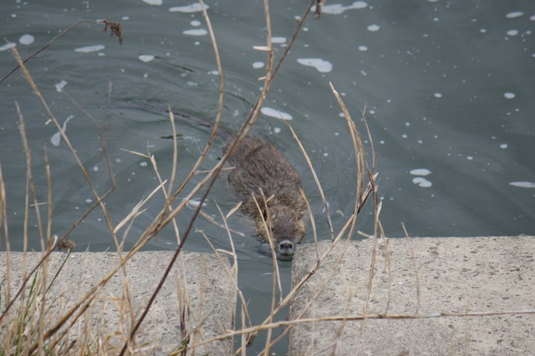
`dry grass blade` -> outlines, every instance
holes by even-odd
[[[167,181],[162,181],[159,185],[152,190],[147,196],[136,204],[131,210],[128,215],[124,218],[115,226],[114,231],[115,234],[125,226],[129,221],[133,219],[140,214],[141,209],[145,204],[151,200],[154,195],[160,190],[161,190]]]
[[[306,161],[310,171],[312,173],[314,181],[317,187],[321,197],[324,208],[324,212],[326,216],[327,221],[331,236],[331,240],[334,240],[334,233],[333,226],[330,213],[329,204],[326,199],[323,189],[309,156],[297,135],[291,126],[287,122],[287,126],[291,133],[293,138],[297,143]]]
[[[306,196],[303,190],[301,188],[300,190],[301,196],[302,196],[305,202],[310,221],[311,229],[312,229],[313,237],[316,248],[316,257],[318,261],[319,259],[318,239],[315,220],[309,201]]]
[[[529,309],[527,310],[512,310],[497,312],[484,312],[470,311],[461,313],[447,312],[443,312],[428,314],[412,315],[414,314],[391,314],[387,315],[381,314],[370,314],[365,316],[359,315],[337,315],[313,318],[304,318],[268,323],[238,330],[230,331],[225,334],[219,335],[216,337],[205,340],[197,346],[219,340],[234,337],[246,333],[257,333],[264,330],[309,323],[341,321],[359,321],[372,319],[377,320],[410,320],[431,319],[469,317],[482,317],[512,315],[535,315],[535,309]]]
[[[416,297],[417,301],[416,308],[416,314],[418,315],[420,312],[420,282],[418,270],[417,261],[414,251],[414,249],[411,244],[409,236],[404,223],[402,223],[402,228],[404,232],[406,238],[409,244],[410,248],[412,264],[414,269],[416,285]]]
[[[5,80],[18,69],[22,67],[21,63],[23,64],[27,62],[36,56],[40,53],[45,50],[57,40],[61,37],[67,33],[80,25],[85,23],[94,24],[105,24],[104,33],[110,28],[111,35],[115,35],[118,39],[120,44],[122,44],[123,40],[120,23],[110,22],[106,20],[82,20],[70,26],[66,29],[60,32],[60,33],[38,50],[23,60],[16,66],[2,77],[0,80],[0,84]]]
[[[35,186],[33,180],[31,162],[31,154],[26,133],[24,117],[22,114],[20,107],[16,101],[15,104],[19,118],[19,124],[18,126],[25,156],[26,170],[26,181],[25,204],[23,230],[23,251],[27,251],[28,247],[28,235],[29,213],[30,206],[29,204],[30,196],[32,196],[36,217],[41,247],[44,251],[45,245],[40,212]]]
[[[71,155],[74,159],[98,204],[106,221],[108,230],[111,234],[116,247],[118,249],[118,243],[113,231],[113,226],[110,219],[105,205],[102,201],[103,197],[101,197],[86,168],[79,157],[66,134],[39,90],[33,80],[30,74],[22,61],[16,48],[11,48],[11,51],[19,64],[23,77],[29,84],[34,94],[38,97],[45,109],[49,117],[49,121],[53,122],[57,129],[63,141],[66,145]],[[116,187],[113,184],[109,191],[103,194],[104,197]]]

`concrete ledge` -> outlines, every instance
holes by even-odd
[[[236,287],[229,274],[230,266],[227,260],[211,254],[185,253],[176,264],[141,327],[136,339],[139,355],[166,354],[178,348],[185,335],[191,334],[189,346],[223,333],[233,327],[236,298]],[[70,331],[69,340],[79,340],[85,327],[91,328],[93,336],[99,336],[103,348],[110,354],[124,343],[132,324],[129,302],[136,321],[172,257],[172,252],[139,252],[126,264],[127,278],[122,271],[115,275],[98,295],[90,308]],[[50,323],[56,320],[118,264],[118,257],[112,253],[72,253],[47,297],[54,319]],[[34,266],[40,259],[41,253],[11,253],[12,296],[19,284],[20,275]],[[231,338],[204,344],[188,354],[231,355],[233,346]],[[67,254],[56,252],[51,255],[47,277],[49,282]],[[1,289],[4,294],[6,285],[6,252],[1,252],[0,260]]]
[[[524,236],[518,237],[436,238],[388,239],[377,243],[371,292],[366,315],[397,314],[431,317],[419,319],[368,319],[364,321],[325,321],[297,324],[290,332],[290,355],[464,355],[529,355],[535,348],[535,237]],[[334,316],[362,316],[367,295],[374,240],[352,242],[341,242],[297,294],[291,306],[290,314],[292,319]],[[300,249],[293,262],[292,283],[296,285],[316,264],[316,245],[307,245]],[[485,316],[445,316],[440,313],[467,313],[497,313]],[[318,245],[320,256],[331,246],[330,242],[323,242]]]

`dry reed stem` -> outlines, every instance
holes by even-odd
[[[526,310],[512,310],[497,312],[483,312],[471,311],[462,313],[444,312],[417,315],[411,314],[391,314],[387,315],[383,314],[354,315],[344,316],[329,316],[314,318],[303,318],[291,320],[280,321],[258,325],[238,330],[233,330],[221,335],[205,340],[198,346],[223,339],[234,337],[245,333],[250,334],[257,333],[264,330],[309,323],[343,321],[360,321],[373,319],[374,320],[410,320],[433,319],[448,318],[471,317],[485,317],[494,316],[517,315],[535,315],[535,309],[528,309]]]
[[[109,217],[105,204],[103,204],[102,199],[97,190],[86,168],[79,157],[66,134],[39,90],[21,59],[15,47],[10,49],[19,64],[23,77],[30,85],[34,94],[38,97],[45,109],[49,117],[49,121],[53,122],[59,132],[61,137],[65,143],[71,155],[74,159],[89,187],[96,201],[100,202],[98,205],[101,210],[107,224],[108,229],[111,234],[116,247],[118,247],[117,241],[113,232],[113,226]],[[113,184],[111,190],[114,190]]]
[[[314,243],[316,248],[316,259],[319,260],[319,255],[318,240],[316,226],[315,220],[310,203],[305,194],[302,188],[300,188],[300,193],[303,198],[305,202],[310,221],[311,228],[312,230]]]
[[[28,247],[28,228],[30,211],[30,195],[33,199],[33,204],[35,208],[35,212],[37,221],[39,236],[42,250],[45,249],[39,206],[36,196],[35,186],[33,182],[33,177],[31,165],[31,152],[28,143],[25,126],[24,117],[21,112],[20,107],[16,101],[15,104],[19,118],[18,128],[25,156],[26,172],[25,195],[25,202],[23,226],[23,251],[27,251]]]
[[[218,99],[215,119],[210,132],[208,140],[197,160],[188,174],[182,181],[179,186],[175,191],[172,198],[176,198],[183,190],[189,182],[205,158],[217,135],[217,132],[220,124],[223,106],[224,90],[224,86],[223,71],[221,63],[219,51],[209,16],[208,15],[203,0],[199,0],[202,12],[207,28],[214,54],[218,75]]]
[[[132,338],[149,309],[167,277],[171,267],[178,256],[190,232],[204,202],[222,168],[232,151],[247,134],[257,118],[261,107],[270,88],[273,77],[272,72],[273,54],[273,50],[270,45],[270,41],[266,39],[268,48],[266,64],[266,77],[261,91],[246,120],[228,146],[228,150],[214,167],[190,192],[182,203],[181,203],[168,214],[162,211],[159,216],[145,231],[142,236],[148,239],[154,236],[176,216],[184,207],[187,202],[203,187],[207,184],[207,189],[200,199],[200,203],[189,223],[186,229],[182,240],[176,250],[167,269],[161,279],[159,284],[155,290],[131,334]],[[264,15],[266,19],[266,31],[270,40],[269,10],[266,0],[264,3]],[[121,351],[120,356],[124,354],[127,345],[125,344]],[[205,10],[203,14],[207,17]]]
[[[233,264],[230,271],[224,264],[225,270],[235,287],[241,305],[242,319],[242,327],[245,327],[248,321],[251,326],[251,318],[248,310],[246,301],[242,291],[241,290],[238,285],[238,262],[237,255],[232,237],[232,232],[228,225],[227,218],[236,210],[232,209],[225,215],[222,211],[220,206],[216,204],[219,213],[223,221],[223,222],[231,248],[231,252],[216,249],[212,243],[204,233],[202,234],[214,253],[221,259],[225,258],[219,254],[223,252],[232,256]],[[242,334],[241,346],[247,345],[252,341],[247,334]]]
[[[351,116],[341,97],[334,87],[333,83],[329,83],[330,88],[344,116],[351,136],[355,158],[357,182],[354,211],[355,217],[349,230],[348,237],[352,236],[356,222],[358,214],[367,199],[370,192],[373,194],[374,212],[374,241],[371,253],[370,269],[368,275],[368,283],[365,302],[362,313],[366,317],[372,289],[376,265],[377,242],[379,237],[380,225],[379,219],[381,208],[381,203],[378,198],[377,191],[377,186],[375,181],[376,175],[370,168],[367,162],[361,137]],[[357,337],[356,350],[353,352],[358,353],[358,349],[365,325],[365,317],[361,323]],[[367,133],[372,145],[371,134],[365,119],[365,108],[361,114],[366,127]],[[370,191],[363,189],[365,172],[367,172],[368,178],[368,187],[371,187]],[[375,154],[372,146],[373,170],[375,166]],[[338,338],[342,335],[340,332]]]
[[[418,315],[420,311],[420,283],[418,270],[417,261],[412,244],[405,226],[403,222],[401,225],[408,243],[411,254],[412,265],[413,265],[415,275],[416,289],[416,301],[417,299],[416,308],[416,314]]]
[[[71,25],[66,29],[62,31],[38,50],[23,60],[16,66],[2,77],[0,80],[0,84],[5,80],[18,69],[22,68],[22,64],[24,64],[46,49],[61,37],[78,26],[85,23],[94,24],[105,24],[104,33],[110,28],[111,35],[115,35],[118,39],[121,45],[123,40],[122,35],[120,23],[110,22],[104,19],[105,20],[83,20]]]
[[[5,277],[6,281],[6,285],[5,292],[4,296],[5,300],[11,300],[11,267],[10,252],[11,248],[10,246],[8,230],[7,213],[7,202],[5,186],[2,167],[0,162],[0,232],[3,232],[4,237],[5,241],[6,261],[5,260],[6,268]]]
[[[176,173],[178,158],[178,144],[176,134],[176,129],[174,119],[174,115],[169,106],[169,111],[168,115],[172,130],[173,138],[172,137],[173,143],[172,168],[167,191],[166,190],[162,190],[166,203],[167,210],[171,212],[171,201],[170,196],[174,185],[174,181],[176,177]],[[150,155],[150,160],[151,164],[159,182],[164,182],[159,171],[154,155]],[[180,242],[180,233],[176,219],[172,220],[173,229],[178,245]]]
[[[323,189],[309,156],[303,146],[300,140],[295,132],[291,126],[286,122],[288,128],[291,132],[292,136],[297,143],[300,149],[312,175],[317,188],[320,194],[322,201],[326,218],[331,236],[331,240],[335,239],[334,238],[333,224],[332,224],[329,206],[329,204],[326,199]]]

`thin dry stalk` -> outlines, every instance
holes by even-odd
[[[227,230],[226,226],[225,225],[220,223],[213,217],[207,213],[201,211],[200,214],[204,219],[215,226],[216,226],[226,231]],[[244,233],[231,228],[228,229],[228,230],[234,234],[244,237],[246,236]]]
[[[334,87],[334,86],[330,81],[329,86],[343,114],[351,136],[355,158],[355,176],[357,179],[355,195],[355,201],[354,212],[360,211],[367,197],[363,194],[363,190],[365,166],[364,146],[363,145],[360,134],[356,128],[354,121],[352,120],[348,110],[339,94]],[[357,219],[354,220],[347,236],[352,236]]]
[[[163,209],[159,216],[146,230],[142,235],[148,238],[154,236],[165,226],[183,209],[185,205],[201,188],[207,185],[205,193],[201,197],[199,205],[195,211],[186,229],[182,240],[176,250],[157,287],[148,302],[143,312],[131,333],[130,338],[133,338],[139,326],[145,317],[161,287],[166,279],[188,236],[207,196],[214,184],[217,177],[230,154],[239,143],[248,133],[251,127],[257,119],[261,107],[271,86],[273,77],[272,74],[273,52],[270,44],[271,32],[270,34],[269,8],[266,0],[264,3],[264,15],[266,19],[267,44],[266,77],[261,92],[251,110],[245,122],[240,129],[233,140],[228,144],[228,150],[211,172],[206,175],[190,192],[186,197],[186,199],[169,213]],[[127,344],[125,344],[119,355],[123,355],[126,350]]]
[[[99,203],[98,205],[101,210],[107,224],[108,229],[111,234],[116,247],[119,248],[117,240],[113,232],[113,226],[105,205],[102,201],[102,198],[98,192],[95,185],[90,176],[86,168],[79,157],[66,134],[53,113],[39,90],[33,80],[30,74],[24,64],[16,48],[15,47],[10,50],[19,64],[23,77],[30,85],[34,94],[38,97],[45,109],[49,117],[49,121],[53,122],[58,130],[70,153],[74,159],[95,198]],[[114,189],[113,185],[110,190]]]
[[[6,265],[6,276],[5,274],[6,281],[5,296],[4,294],[5,300],[11,300],[10,291],[11,293],[11,268],[10,249],[10,245],[8,232],[7,213],[7,201],[4,181],[2,168],[0,163],[0,231],[3,231],[4,239],[5,243],[6,259],[5,263]]]
[[[363,317],[357,338],[356,348],[355,352],[359,353],[358,351],[364,330],[367,312],[368,312],[369,303],[373,286],[373,280],[375,275],[376,263],[377,248],[379,240],[377,236],[377,231],[378,230],[374,229],[374,242],[371,251],[370,264],[368,276],[368,282],[367,286],[366,297],[362,313]],[[374,216],[375,222],[374,226],[378,226],[378,221],[382,205],[380,201],[374,207]]]
[[[23,60],[16,66],[2,77],[0,80],[0,84],[24,64],[46,49],[61,37],[78,26],[85,23],[94,24],[105,24],[104,32],[108,32],[107,31],[109,27],[111,35],[115,35],[118,39],[121,45],[123,40],[122,35],[120,23],[110,22],[106,20],[82,20],[70,26],[66,29],[61,32],[51,40],[38,50]]]
[[[24,153],[25,154],[26,172],[25,197],[24,222],[23,223],[23,251],[27,251],[28,247],[28,228],[30,211],[30,195],[33,199],[33,203],[35,210],[40,241],[42,250],[46,249],[45,248],[44,238],[42,228],[39,205],[37,201],[37,196],[33,179],[31,164],[31,153],[26,135],[24,117],[21,112],[20,107],[16,101],[15,104],[19,118],[19,124],[18,126]]]
[[[354,220],[354,216],[350,216],[336,237],[331,245],[320,257],[317,261],[315,265],[311,268],[307,274],[302,277],[300,281],[295,284],[290,291],[279,303],[269,316],[259,325],[259,329],[253,332],[253,338],[259,331],[264,330],[262,325],[270,324],[269,320],[272,318],[271,314],[275,315],[280,312],[283,308],[289,304],[296,294],[303,286],[316,272],[320,268],[324,261],[332,252],[340,241],[342,241],[342,236],[344,236],[351,225],[353,220]]]
[[[282,287],[279,270],[276,251],[271,231],[271,226],[269,221],[271,221],[270,214],[267,204],[267,198],[262,194],[263,207],[260,206],[255,196],[253,194],[252,196],[257,207],[260,218],[261,217],[266,236],[270,247],[272,263],[272,284],[270,313],[268,317],[270,323],[275,315],[274,312],[277,290],[278,287],[280,297],[282,298]],[[271,344],[272,329],[267,330],[265,346],[260,355],[268,356]],[[264,216],[263,211],[267,213],[268,222]]]
[[[385,309],[384,314],[387,315],[388,313],[391,301],[391,293],[393,281],[392,274],[392,260],[389,248],[389,242],[390,240],[385,238],[384,252],[385,264],[386,269],[388,274],[388,279],[389,279],[388,283],[387,300],[385,307]]]
[[[323,205],[329,229],[331,236],[331,240],[334,240],[334,235],[333,226],[330,213],[329,204],[326,199],[323,189],[309,156],[306,151],[297,135],[291,126],[287,122],[287,126],[291,133],[293,138],[297,143],[306,161],[322,200]]]
[[[209,17],[203,0],[200,0],[201,7],[204,20],[205,20],[214,54],[214,58],[216,62],[218,77],[218,99],[215,119],[210,132],[208,140],[197,160],[188,174],[183,180],[173,195],[175,199],[183,190],[190,181],[200,165],[205,158],[217,135],[217,132],[220,124],[223,106],[224,90],[224,85],[223,72],[217,43]]]
[[[335,275],[339,273],[339,267],[341,262],[345,255],[346,249],[341,249],[341,253],[337,257],[329,274],[325,279],[324,282],[317,290],[307,303],[302,309],[299,314],[293,317],[293,320],[297,320],[301,319],[306,312],[312,309],[316,300],[323,292],[328,286],[330,281],[333,279]],[[284,329],[282,333],[272,342],[273,345],[280,341],[290,330],[293,325],[290,325]],[[340,243],[347,243],[347,240],[336,239],[332,244],[329,251],[332,252],[336,246]],[[323,257],[316,260],[319,261],[319,266],[323,263],[324,259],[329,256],[330,253],[322,256]]]
[[[360,321],[373,319],[374,320],[409,320],[432,319],[454,318],[465,317],[482,317],[512,315],[535,315],[535,309],[530,309],[526,310],[513,310],[497,312],[480,312],[474,311],[461,313],[445,312],[415,315],[411,314],[391,314],[387,315],[381,314],[369,314],[365,316],[361,315],[339,316],[330,316],[314,318],[305,318],[280,321],[258,325],[238,330],[234,330],[203,341],[198,346],[219,340],[234,337],[246,333],[257,333],[261,331],[271,329],[309,323],[341,321]]]
[[[337,101],[347,123],[352,140],[356,163],[356,175],[357,179],[354,212],[358,214],[366,201],[370,192],[373,194],[374,210],[374,242],[371,253],[371,257],[366,298],[363,308],[362,315],[366,317],[374,279],[376,264],[376,260],[377,246],[380,228],[379,218],[381,209],[381,203],[378,198],[377,187],[375,179],[377,175],[370,168],[365,157],[364,148],[360,134],[356,128],[356,126],[350,115],[348,110],[339,94],[332,83],[329,83],[330,89]],[[358,353],[358,349],[365,325],[365,319],[363,319],[359,330],[355,353]],[[365,123],[366,129],[371,143],[372,143],[370,131],[365,119],[365,108],[362,113],[362,118]],[[368,177],[368,185],[372,189],[370,191],[362,190],[366,173]],[[356,222],[355,218],[350,228],[348,238],[352,235]],[[375,153],[373,153],[373,169],[375,166]]]
[[[45,146],[44,158],[45,164],[45,174],[47,182],[47,219],[46,240],[50,246],[52,239],[52,216],[53,212],[52,191],[52,179],[49,161],[48,160],[48,154]]]
[[[143,212],[142,207],[148,202],[149,202],[156,193],[161,190],[164,190],[164,186],[167,181],[161,181],[150,193],[133,207],[127,216],[122,219],[115,227],[114,232],[115,233],[119,232],[125,225],[133,220]]]
[[[416,286],[416,297],[417,301],[416,308],[416,314],[418,315],[420,311],[420,284],[419,275],[416,256],[415,257],[414,249],[411,243],[411,239],[410,239],[404,223],[401,224],[401,225],[408,243],[410,249],[411,255],[412,264],[414,269]]]
[[[307,198],[303,190],[300,187],[300,193],[303,198],[305,202],[306,206],[313,235],[313,239],[315,244],[316,250],[316,259],[319,260],[320,254],[319,256],[318,240],[316,227],[314,215],[308,199]]]
[[[216,205],[223,222],[227,235],[231,249],[231,251],[223,251],[216,249],[212,243],[204,233],[202,234],[214,253],[220,258],[225,258],[219,253],[223,252],[232,256],[233,264],[229,270],[224,263],[226,273],[230,278],[236,289],[241,305],[241,309],[242,327],[246,327],[247,324],[251,325],[251,320],[244,295],[238,285],[238,260],[232,236],[232,232],[228,225],[228,218],[236,209],[232,209],[225,215],[222,211],[219,205]],[[242,334],[241,342],[242,346],[248,345],[251,341],[248,335]]]
[[[101,126],[93,115],[88,111],[71,96],[68,91],[64,89],[62,92],[65,97],[83,113],[85,117],[89,119],[92,123],[96,130],[99,138],[100,145],[100,149],[103,154],[106,163],[108,176],[112,187],[116,187],[116,181],[108,151],[105,139],[105,133]],[[108,225],[112,224],[108,221]],[[104,217],[107,219],[109,218],[106,216]]]
[[[169,116],[170,125],[171,123],[172,135],[173,149],[172,162],[171,175],[170,175],[168,188],[166,194],[166,200],[168,197],[171,193],[173,188],[176,177],[176,173],[178,160],[178,143],[175,123],[174,119],[174,115],[170,107],[168,107]],[[179,236],[177,236],[177,242],[181,241],[180,240]]]

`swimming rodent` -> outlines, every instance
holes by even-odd
[[[302,241],[305,233],[303,218],[306,208],[306,204],[301,192],[301,182],[298,174],[279,149],[261,138],[247,135],[229,155],[227,163],[232,167],[228,175],[228,181],[230,185],[242,201],[240,208],[242,213],[251,217],[254,221],[258,236],[262,242],[269,243],[268,237],[271,236],[278,259],[291,259],[296,251],[296,245]],[[213,126],[209,121],[183,113],[175,112],[173,113],[207,128]],[[220,128],[217,133],[224,141],[229,142],[234,136],[233,132],[225,128]],[[228,144],[223,148],[223,152],[227,152],[229,148]],[[147,110],[147,108],[138,107],[138,109]]]
[[[256,137],[245,137],[229,155],[228,162],[233,168],[228,175],[229,183],[242,199],[240,210],[254,220],[259,238],[264,242],[269,242],[268,236],[271,235],[277,255],[281,259],[290,259],[295,253],[296,245],[302,241],[305,232],[303,218],[306,204],[301,194],[301,184],[300,179],[296,171],[283,155],[276,147],[264,140]],[[228,146],[224,148],[224,152],[228,151]]]

